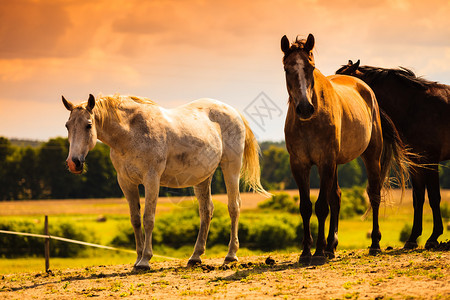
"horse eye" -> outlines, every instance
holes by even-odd
[[[88,129],[88,130],[92,128],[92,124],[87,124],[86,129]]]

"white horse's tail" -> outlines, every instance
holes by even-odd
[[[240,114],[245,126],[245,142],[243,158],[243,162],[240,174],[241,178],[243,178],[246,185],[256,192],[265,196],[269,197],[272,195],[266,191],[261,184],[260,179],[260,172],[259,155],[260,149],[256,139],[247,121],[242,114]]]

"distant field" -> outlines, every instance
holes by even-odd
[[[40,200],[20,201],[0,202],[0,216],[19,216],[75,214],[101,214],[128,215],[128,205],[125,198],[108,198],[106,199],[75,199],[53,200]],[[184,206],[190,201],[194,202],[196,197],[190,196],[182,197],[160,197],[158,200],[157,213],[167,211],[177,207]],[[393,205],[383,206],[393,210],[400,207],[413,209],[412,204],[412,190],[407,190],[400,205],[400,191],[394,189],[390,194],[389,198]],[[257,204],[266,198],[256,193],[241,193],[242,206],[242,210],[249,210],[257,208]],[[442,202],[446,202],[450,203],[450,190],[441,190]],[[226,204],[228,199],[226,194],[214,195],[212,199]],[[287,190],[282,192],[286,192],[292,196],[298,195],[298,190]],[[431,211],[427,200],[424,207],[425,214]],[[312,189],[310,195],[318,197],[318,189]],[[141,207],[144,207],[145,201],[141,197]],[[272,191],[272,193],[278,193],[278,191]]]

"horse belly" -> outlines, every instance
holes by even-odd
[[[337,163],[342,164],[349,162],[358,157],[366,150],[370,142],[371,138],[372,128],[372,124],[364,121],[358,121],[354,120],[347,125],[348,126],[343,126],[341,133],[341,138]]]
[[[180,188],[196,185],[202,182],[214,174],[215,170],[219,164],[222,156],[222,146],[218,137],[208,141],[211,143],[205,143],[200,145],[193,142],[179,145],[173,145],[174,149],[169,156],[166,163],[166,167],[160,179],[160,184],[167,187]],[[183,145],[189,145],[186,147]]]
[[[194,186],[204,181],[208,178],[213,175],[219,163],[220,159],[214,158],[210,160],[205,158],[202,160],[198,161],[194,164],[181,168],[174,168],[166,169],[162,175],[160,181],[160,185],[163,186],[173,188],[182,188],[187,187]]]

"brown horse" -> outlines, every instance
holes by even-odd
[[[413,189],[414,220],[411,234],[404,248],[411,249],[417,247],[417,239],[422,233],[422,219],[425,196],[425,189],[427,189],[429,201],[433,215],[433,231],[425,245],[426,249],[438,246],[437,238],[443,233],[443,225],[440,210],[440,192],[438,163],[450,159],[450,86],[428,81],[422,78],[418,78],[413,72],[405,68],[395,69],[389,69],[366,66],[359,66],[359,61],[354,64],[350,61],[335,73],[340,74],[345,74],[357,77],[366,82],[373,90],[381,107],[391,118],[403,139],[417,156],[412,158],[417,164],[428,164],[423,168],[413,168],[410,173]]]
[[[303,250],[299,262],[319,264],[326,262],[325,254],[332,259],[338,242],[337,236],[341,193],[337,180],[337,165],[346,163],[361,155],[367,170],[368,178],[367,190],[373,212],[373,226],[370,253],[375,254],[379,252],[381,235],[378,222],[380,199],[380,191],[391,164],[391,160],[397,161],[403,168],[403,174],[407,174],[404,163],[406,161],[405,152],[395,128],[386,116],[380,115],[379,109],[374,93],[363,81],[350,76],[336,75],[326,77],[316,68],[312,51],[315,43],[314,37],[310,34],[306,40],[296,40],[291,46],[286,35],[281,40],[281,48],[284,53],[283,60],[289,97],[289,106],[285,126],[285,134],[286,144],[290,157],[291,170],[298,186],[300,195],[300,211],[303,221],[304,231]],[[310,229],[310,218],[312,214],[312,204],[310,200],[310,187],[309,182],[310,170],[313,165],[317,165],[320,177],[320,193],[314,208],[319,222],[318,235],[315,255],[311,256],[312,239]],[[327,242],[325,239],[324,224],[330,208],[331,212],[329,232]],[[405,178],[401,178],[403,186]]]

